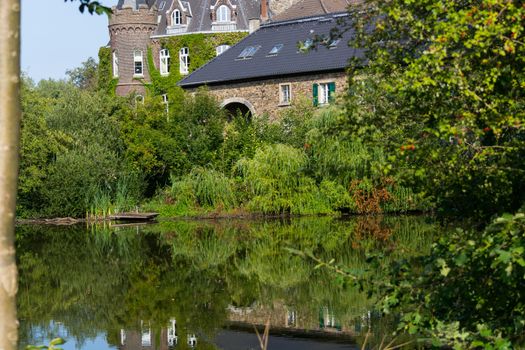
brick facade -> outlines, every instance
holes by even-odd
[[[225,106],[230,102],[244,103],[248,107],[255,116],[264,114],[268,114],[271,119],[279,118],[280,112],[290,107],[290,104],[281,104],[280,87],[283,84],[290,84],[291,90],[291,102],[302,97],[313,101],[313,84],[317,84],[334,82],[336,86],[335,93],[337,94],[347,89],[347,77],[344,71],[331,73],[316,74],[284,78],[279,78],[249,82],[235,83],[213,86],[209,86],[210,93],[217,97],[220,103]]]
[[[151,41],[150,37],[157,28],[157,12],[154,8],[150,9],[146,8],[139,8],[139,10],[134,10],[130,8],[118,9],[114,8],[109,23],[109,29],[111,46],[112,52],[115,52],[118,58],[118,82],[116,90],[116,94],[122,96],[134,92],[141,94],[145,93],[142,81],[150,81],[147,60],[147,49]],[[142,60],[143,78],[134,74],[134,50],[142,51]]]

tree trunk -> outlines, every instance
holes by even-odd
[[[18,322],[16,316],[17,269],[15,257],[14,234],[18,165],[20,110],[19,90],[20,82],[20,0],[0,0],[0,350],[15,350],[17,346],[18,334]]]

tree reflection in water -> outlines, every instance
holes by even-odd
[[[190,348],[198,342],[198,349],[217,349],[214,340],[225,326],[241,329],[264,324],[269,317],[273,329],[300,335],[351,339],[370,327],[379,335],[388,329],[388,322],[372,311],[374,300],[325,270],[315,268],[315,263],[285,251],[286,247],[308,251],[325,261],[335,260],[337,264],[349,267],[358,275],[366,269],[366,253],[389,250],[389,259],[423,253],[429,249],[436,228],[423,217],[379,217],[342,220],[324,217],[289,220],[262,221],[176,221],[138,227],[115,228],[108,225],[85,227],[19,226],[17,248],[20,273],[19,311],[21,348],[26,344],[39,344],[57,335],[56,326],[59,322],[66,337],[80,344],[103,333],[109,346],[132,349],[149,342],[153,348]]]

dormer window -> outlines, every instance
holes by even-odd
[[[231,22],[231,11],[229,7],[225,5],[222,5],[218,7],[216,14],[217,22]]]
[[[182,16],[180,10],[176,9],[172,12],[172,25],[181,25],[182,23]]]

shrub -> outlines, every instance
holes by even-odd
[[[523,334],[525,327],[525,262],[523,253],[525,249],[525,215],[521,212],[514,215],[505,215],[498,218],[482,232],[467,232],[460,230],[443,237],[434,245],[430,254],[412,259],[398,261],[390,266],[388,282],[380,284],[379,290],[382,295],[382,307],[385,312],[403,312],[400,328],[411,333],[420,333],[458,349],[483,347],[488,348],[510,348],[511,341],[518,345],[523,342]]]

